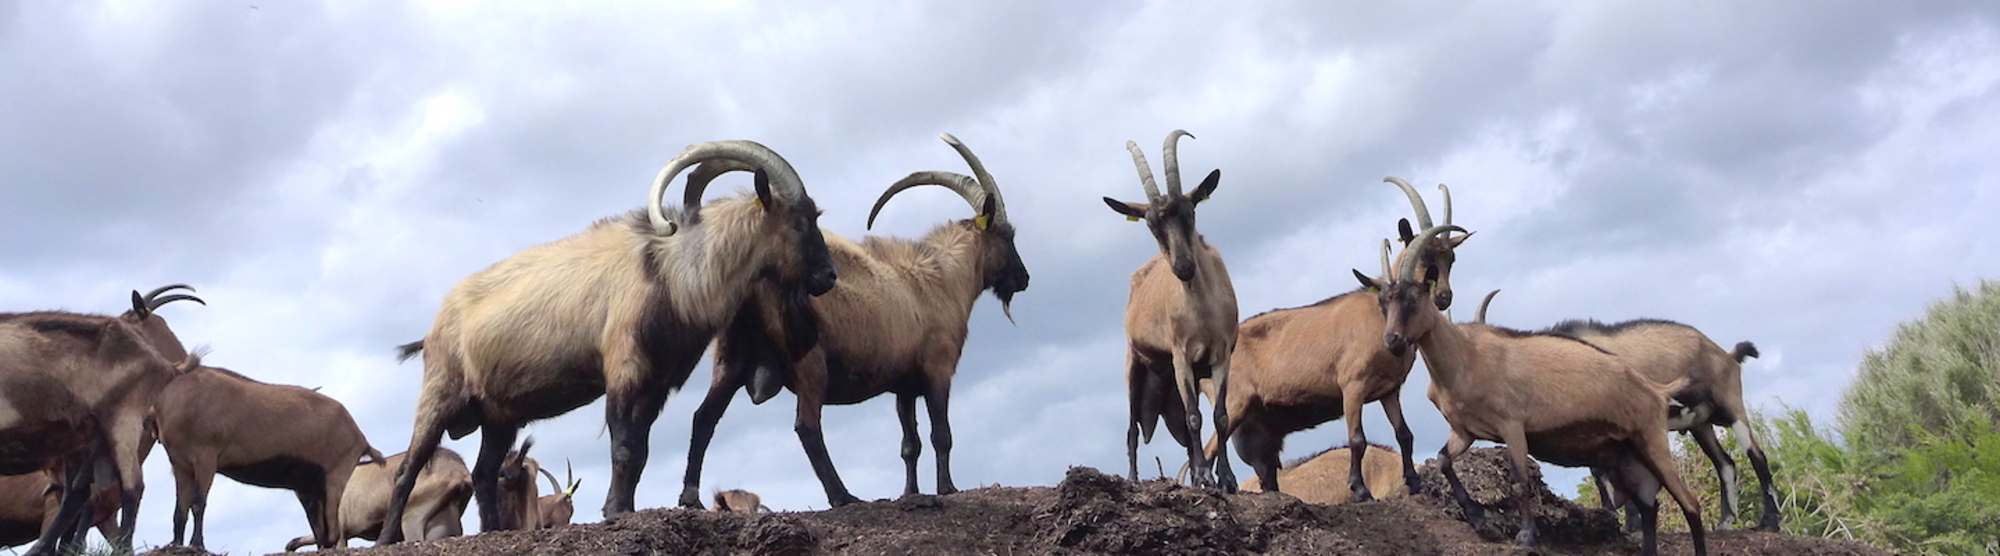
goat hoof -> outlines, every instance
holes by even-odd
[[[1526,547],[1534,547],[1538,545],[1538,533],[1533,529],[1522,529],[1515,537],[1516,544]]]
[[[1760,531],[1775,532],[1780,531],[1779,517],[1774,514],[1767,514],[1760,522],[1756,529]]]
[[[839,507],[864,502],[851,494],[843,493],[838,495],[830,497],[829,502],[831,507]]]
[[[939,495],[945,495],[958,493],[960,491],[952,485],[939,485],[937,493]]]

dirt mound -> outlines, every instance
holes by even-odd
[[[1517,527],[1502,450],[1474,450],[1459,466],[1460,476],[1475,499],[1487,508],[1488,530],[1476,532],[1462,521],[1433,465],[1423,468],[1425,495],[1376,502],[1330,506],[1306,503],[1285,494],[1227,494],[1185,487],[1163,480],[1132,482],[1085,467],[1071,468],[1057,487],[981,488],[943,497],[913,496],[816,512],[785,512],[753,515],[672,509],[645,510],[600,523],[533,532],[506,532],[361,550],[367,554],[386,556],[502,554],[581,556],[656,554],[1283,554],[1328,553],[1374,555],[1624,555],[1638,552],[1637,536],[1621,534],[1609,512],[1578,507],[1535,482],[1536,514],[1545,544],[1536,552],[1507,543]],[[1888,553],[1865,545],[1759,532],[1711,533],[1711,555],[1880,555]],[[1664,554],[1690,554],[1686,534],[1662,537]]]

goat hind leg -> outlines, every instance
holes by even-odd
[[[1737,508],[1739,504],[1739,487],[1737,467],[1733,459],[1721,446],[1712,427],[1707,423],[1698,423],[1691,431],[1698,444],[1714,465],[1720,484],[1721,492],[1720,515],[1715,530],[1731,530],[1737,519]]]
[[[1764,507],[1757,529],[1765,531],[1778,531],[1780,527],[1780,514],[1768,460],[1746,419],[1740,417],[1732,426],[1740,444],[1744,446],[1754,471],[1760,482],[1761,497]]]
[[[501,467],[507,455],[513,448],[519,429],[513,426],[488,423],[482,428],[480,450],[471,473],[474,493],[478,508],[482,532],[502,529],[507,520],[502,516],[498,481]]]
[[[1696,556],[1706,556],[1705,531],[1698,500],[1693,497],[1676,471],[1672,454],[1668,445],[1665,430],[1653,430],[1648,436],[1637,440],[1640,461],[1669,492],[1681,509],[1688,527]]]

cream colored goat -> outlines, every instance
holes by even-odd
[[[400,524],[406,539],[435,540],[462,535],[462,516],[472,497],[470,472],[461,455],[441,446],[428,464],[421,469],[417,487],[413,492],[406,512]],[[351,475],[343,495],[340,508],[344,533],[349,539],[378,540],[395,482],[395,473],[408,453],[388,456],[384,465],[360,465]],[[318,544],[313,534],[288,541],[286,552],[294,551],[303,546]]]
[[[1283,492],[1307,502],[1333,505],[1353,501],[1353,491],[1350,485],[1352,449],[1339,446],[1286,464],[1277,472],[1280,482],[1287,486]],[[1404,496],[1402,485],[1404,476],[1399,455],[1394,449],[1387,446],[1373,445],[1363,460],[1361,476],[1373,491],[1383,492],[1380,498],[1389,499]],[[1240,487],[1243,492],[1263,492],[1258,480],[1245,479]]]

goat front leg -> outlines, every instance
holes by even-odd
[[[931,426],[931,437],[936,463],[937,495],[958,493],[950,471],[950,458],[953,442],[949,413],[950,385],[947,378],[941,385],[934,381],[928,394],[924,397]],[[952,376],[947,372],[946,377]]]
[[[606,519],[634,511],[636,488],[641,479],[650,454],[650,431],[665,403],[666,389],[643,377],[633,377],[625,380],[607,381],[607,425],[611,438],[612,475],[602,514]],[[638,372],[627,368],[628,373]]]
[[[1200,488],[1214,487],[1214,479],[1199,442],[1202,425],[1198,400],[1199,392],[1195,374],[1184,350],[1176,349],[1172,355],[1175,372],[1176,389],[1179,395],[1179,401],[1185,412],[1184,418],[1187,425],[1188,441],[1183,443],[1188,454],[1189,480],[1191,485]]]
[[[1213,365],[1211,374],[1215,390],[1211,400],[1214,411],[1214,425],[1217,432],[1215,457],[1212,463],[1218,487],[1225,493],[1237,493],[1238,481],[1234,474],[1226,451],[1228,440],[1227,435],[1229,420],[1228,401],[1230,362],[1229,354],[1221,354],[1220,361]],[[1190,436],[1190,446],[1198,444],[1199,434]]]
[[[1128,413],[1128,429],[1126,438],[1128,461],[1129,479],[1135,482],[1139,480],[1137,451],[1140,443],[1142,430],[1142,420],[1149,420],[1157,417],[1154,411],[1149,410],[1151,387],[1149,370],[1141,365],[1136,356],[1128,347],[1126,356],[1127,382],[1129,408]],[[1147,422],[1143,426],[1149,426],[1153,423]]]
[[[1357,383],[1344,388],[1343,397],[1343,417],[1346,422],[1349,434],[1348,445],[1350,449],[1350,470],[1348,480],[1352,501],[1359,502],[1372,501],[1374,498],[1366,483],[1363,465],[1365,454],[1370,447],[1366,437],[1361,414],[1366,401],[1363,390]]]
[[[1464,519],[1476,530],[1484,527],[1484,516],[1483,509],[1469,494],[1462,484],[1455,470],[1454,460],[1464,455],[1469,449],[1472,442],[1470,435],[1455,426],[1451,431],[1446,446],[1439,452],[1440,470],[1447,482],[1453,496],[1460,505]]]
[[[1414,435],[1406,423],[1400,402],[1400,387],[1380,401],[1385,414],[1391,424],[1401,451],[1400,455],[1407,494],[1414,495],[1420,491],[1421,480],[1415,469],[1413,462],[1413,449]]]
[[[705,453],[711,442],[716,428],[735,394],[742,388],[744,383],[741,370],[734,365],[727,365],[717,360],[710,388],[694,414],[683,486],[678,502],[682,508],[703,509],[699,490],[705,459]]]
[[[915,413],[916,394],[900,394],[896,395],[896,407],[902,432],[901,456],[905,464],[906,480],[904,495],[911,495],[919,493],[918,474],[917,467],[923,445],[918,431]]]
[[[516,426],[487,423],[482,427],[480,450],[471,473],[474,495],[478,508],[482,532],[502,530],[507,522],[502,514],[498,481],[501,466],[519,434]],[[326,536],[319,535],[320,543],[326,543]],[[410,473],[414,475],[417,471],[412,469]]]
[[[797,397],[797,413],[795,421],[795,431],[808,458],[828,497],[830,506],[835,507],[862,502],[847,490],[832,463],[824,441],[821,424],[826,385],[825,368],[823,364],[808,366],[802,364],[794,382],[794,391]],[[808,362],[821,362],[816,355],[808,355]]]
[[[1533,547],[1539,545],[1539,534],[1535,519],[1532,490],[1526,471],[1533,463],[1529,456],[1525,431],[1516,423],[1503,429],[1501,436],[1506,445],[1510,466],[1510,476],[1517,488],[1514,498],[1521,517],[1520,529],[1515,538],[1518,545]]]

